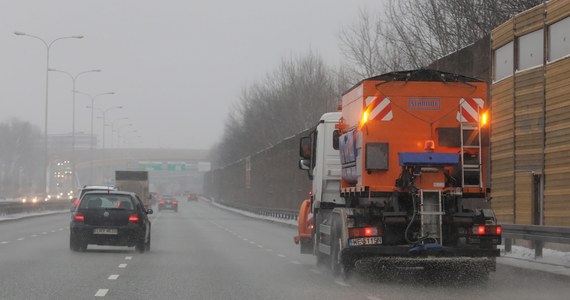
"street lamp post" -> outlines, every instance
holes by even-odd
[[[93,170],[94,148],[94,141],[93,143],[94,137],[93,132],[94,110],[94,103],[97,97],[105,95],[111,95],[115,94],[115,92],[111,92],[101,93],[94,96],[91,95],[87,93],[81,92],[76,90],[73,92],[84,95],[90,98],[91,102],[91,116],[90,143],[90,150],[91,154],[90,165],[90,179],[91,185],[93,182]]]
[[[127,117],[121,117],[123,118],[118,118],[112,121],[111,122],[111,148],[114,148],[114,144],[113,146],[114,140],[113,134],[115,131],[114,126],[116,121],[125,120],[129,118]]]
[[[37,36],[28,34],[23,32],[16,31],[14,34],[20,36],[25,36],[36,39],[40,40],[46,47],[46,76],[45,99],[45,105],[44,128],[44,153],[45,157],[43,174],[43,178],[44,192],[47,193],[48,191],[48,184],[47,177],[49,160],[48,153],[48,102],[49,80],[49,60],[50,48],[56,41],[64,39],[82,39],[84,36],[70,36],[60,37],[55,39],[48,43],[43,39]]]
[[[118,146],[116,146],[120,148],[121,131],[122,128],[133,126],[133,124],[131,123],[128,124],[125,124],[121,126],[117,129],[118,134],[116,135],[118,136],[117,140],[118,142],[117,141]]]
[[[111,110],[117,109],[121,109],[124,107],[122,106],[113,106],[115,107],[110,107],[106,109],[102,109],[95,107],[93,108],[100,111],[102,115],[103,124],[102,139],[102,149],[105,149],[105,135],[106,117],[106,113],[110,111]],[[87,106],[87,108],[92,108],[89,106]]]
[[[49,68],[48,71],[59,72],[68,75],[72,80],[72,92],[73,96],[72,101],[72,155],[72,178],[77,178],[76,171],[76,155],[75,150],[76,152],[75,145],[75,101],[76,81],[78,77],[84,74],[96,72],[101,72],[101,70],[97,69],[80,72],[75,75],[65,71]],[[77,182],[74,179],[72,183],[73,187],[74,191],[76,187],[75,183]]]

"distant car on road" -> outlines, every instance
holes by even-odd
[[[160,211],[165,209],[174,210],[176,213],[178,210],[178,202],[176,198],[174,196],[170,195],[163,195],[160,200],[158,206],[158,210]]]
[[[189,193],[187,197],[187,201],[198,201],[198,195],[194,193]]]
[[[85,193],[81,199],[78,206],[73,213],[70,225],[70,249],[73,251],[86,251],[88,244],[136,247],[134,248],[141,253],[150,250],[151,234],[151,224],[147,215],[153,213],[152,209],[145,209],[143,203],[134,193],[108,190],[109,191],[94,191]]]

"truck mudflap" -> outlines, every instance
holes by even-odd
[[[390,246],[392,245],[374,246],[367,245],[365,246],[353,246],[343,249],[343,255],[370,256],[409,257],[407,258],[420,257],[446,257],[455,258],[464,257],[468,258],[485,257],[500,257],[500,249],[484,248],[461,248],[443,247],[427,246],[425,245],[413,247],[407,246]]]

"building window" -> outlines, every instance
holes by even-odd
[[[494,55],[494,80],[497,81],[512,75],[514,67],[513,62],[513,57],[514,53],[513,48],[513,42],[509,42],[509,43],[495,50]]]
[[[570,55],[570,16],[549,26],[548,33],[549,31],[548,47],[549,51],[548,56],[548,61],[553,61],[564,57]]]
[[[538,30],[522,36],[518,38],[518,57],[517,70],[523,70],[542,65],[544,58],[544,33],[543,29]]]

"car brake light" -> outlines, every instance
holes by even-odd
[[[173,201],[172,204],[175,205],[178,203],[175,201]]]
[[[500,226],[496,226],[496,235],[501,235],[502,233],[502,227]]]
[[[129,217],[129,222],[136,223],[140,222],[139,221],[139,218],[137,214],[131,214]]]
[[[158,203],[162,205],[166,203],[164,201],[160,201],[160,202]]]
[[[84,215],[83,215],[80,213],[76,213],[73,218],[74,221],[77,222],[84,222]]]

